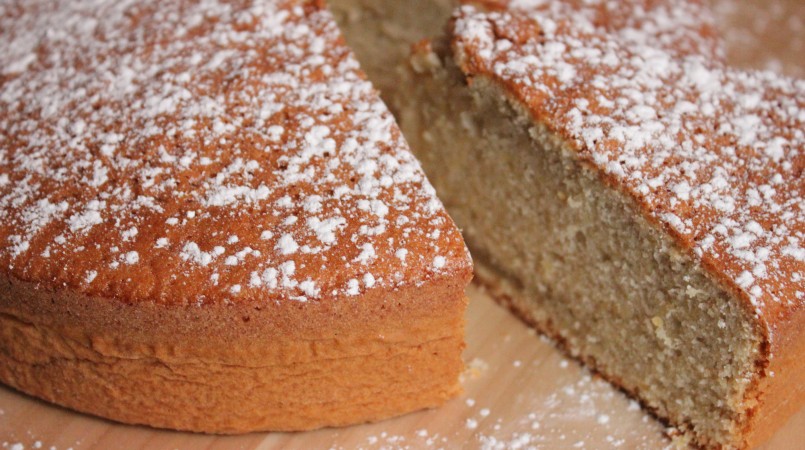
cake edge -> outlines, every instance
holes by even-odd
[[[396,291],[374,290],[361,297],[346,297],[327,302],[294,305],[282,303],[186,306],[179,308],[144,302],[129,304],[104,298],[92,298],[0,276],[0,379],[6,385],[33,396],[86,413],[126,423],[215,434],[236,434],[255,431],[295,431],[376,421],[440,405],[461,392],[459,376],[463,368],[465,288],[473,274],[465,269],[418,286],[413,284]]]

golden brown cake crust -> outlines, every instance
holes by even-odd
[[[802,355],[805,350],[805,178],[805,82],[768,73],[740,71],[724,66],[706,11],[697,2],[673,1],[599,2],[545,2],[543,1],[482,2],[488,7],[465,6],[454,14],[452,47],[458,62],[471,84],[473,77],[484,77],[505,88],[512,101],[573,145],[579,159],[609,184],[633,200],[648,220],[664,230],[726,290],[740,299],[748,312],[756,317],[758,330],[765,340],[753,395],[761,402],[754,415],[749,442],[773,431],[790,413],[805,404],[805,388],[797,380],[805,365]]]
[[[471,277],[471,263],[459,232],[439,202],[391,116],[361,71],[321,1],[171,2],[64,2],[55,7],[47,2],[17,2],[0,7],[0,293],[0,379],[24,391],[70,407],[124,421],[191,430],[228,433],[265,429],[304,429],[378,419],[438,404],[456,392],[463,338],[464,287]]]
[[[457,393],[456,378],[463,366],[458,349],[463,348],[463,280],[451,280],[392,293],[378,292],[337,303],[306,303],[295,309],[267,306],[261,309],[243,305],[220,305],[175,307],[141,302],[131,305],[37,289],[29,283],[2,283],[0,310],[0,379],[26,392],[75,409],[126,422],[186,430],[227,433],[261,430],[298,430],[376,420],[417,409],[436,406]]]
[[[439,281],[394,292],[375,291],[339,302],[311,302],[288,308],[269,303],[260,308],[241,304],[180,307],[142,302],[130,304],[72,294],[65,290],[49,291],[24,282],[0,281],[0,379],[32,395],[82,411],[125,422],[167,428],[218,433],[239,433],[258,430],[300,430],[377,420],[426,407],[438,406],[458,392],[457,375],[463,368],[459,350],[463,349],[464,279]]]

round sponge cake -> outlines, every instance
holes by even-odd
[[[464,288],[473,270],[462,239],[405,143],[393,119],[343,42],[332,18],[320,3],[304,1],[240,2],[64,2],[57,5],[36,1],[3,8],[0,20],[0,217],[0,380],[20,390],[75,409],[126,422],[204,432],[231,433],[259,430],[297,430],[375,420],[438,404],[457,393],[463,337]]]

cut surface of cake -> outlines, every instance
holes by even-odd
[[[371,421],[441,404],[459,391],[466,286],[473,271],[462,238],[409,150],[393,118],[359,68],[324,5],[310,1],[135,1],[11,2],[0,7],[0,347],[0,380],[21,391],[74,409],[125,422],[195,431],[231,433],[259,430],[298,430]]]
[[[592,2],[488,1],[458,8],[443,37],[417,44],[411,59],[398,64],[396,90],[384,92],[408,139],[474,253],[479,277],[522,318],[558,340],[564,348],[632,395],[680,432],[680,441],[703,447],[747,447],[759,443],[802,407],[805,393],[801,373],[805,351],[805,205],[805,82],[768,73],[738,71],[724,65],[720,43],[706,9],[699,2],[679,1]]]

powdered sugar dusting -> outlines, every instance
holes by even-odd
[[[801,281],[805,270],[801,258],[805,236],[805,82],[765,72],[748,72],[727,68],[712,37],[709,15],[695,2],[582,2],[553,2],[525,0],[512,2],[508,10],[488,12],[466,5],[456,15],[454,46],[463,69],[470,75],[488,76],[504,84],[547,128],[568,138],[579,155],[625,191],[699,259],[747,296],[758,312],[802,307],[805,288]]]
[[[64,283],[91,293],[198,303],[216,298],[266,298],[305,301],[331,295],[356,295],[367,289],[392,287],[470,265],[460,237],[408,149],[392,117],[343,43],[330,14],[312,1],[171,1],[80,1],[58,4],[42,1],[0,7],[0,159],[1,263],[18,277]],[[432,263],[437,256],[446,260],[437,272]]]

